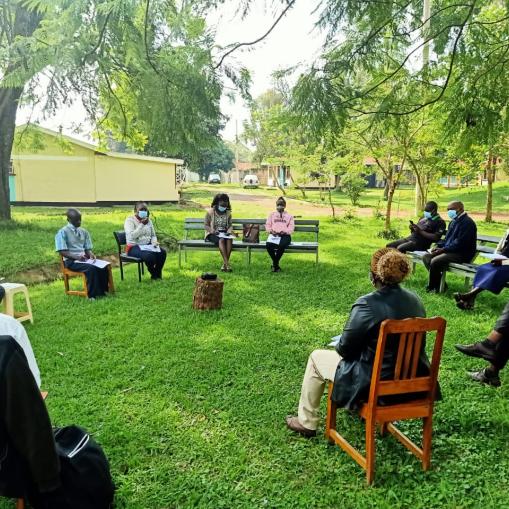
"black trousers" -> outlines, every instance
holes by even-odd
[[[430,247],[430,243],[419,242],[409,238],[405,238],[403,239],[399,239],[390,243],[385,246],[388,248],[392,248],[396,249],[402,253],[405,253],[409,251],[416,251],[414,250],[422,251],[426,250]]]
[[[291,243],[291,235],[282,234],[280,238],[281,239],[279,244],[271,243],[267,241],[266,246],[267,251],[273,262],[273,266],[276,268],[279,267],[279,262],[283,255],[286,249]]]
[[[466,259],[463,255],[456,253],[445,253],[432,257],[431,253],[423,256],[423,262],[429,272],[429,279],[428,288],[431,290],[439,290],[441,278],[443,273],[451,262],[458,263],[470,262],[470,259]]]
[[[108,291],[108,272],[107,268],[100,268],[93,265],[82,263],[77,263],[72,260],[68,260],[64,263],[66,267],[74,271],[84,273],[86,277],[88,293],[89,298],[92,298],[104,296]]]
[[[509,302],[508,302],[497,321],[495,325],[494,330],[502,335],[502,339],[497,344],[495,354],[496,352],[496,360],[493,361],[493,365],[499,369],[502,369],[507,363],[509,359]]]
[[[139,246],[135,245],[136,246],[131,247],[128,254],[132,256],[140,258],[144,261],[147,268],[150,274],[152,279],[160,279],[162,276],[162,270],[165,263],[166,258],[167,254],[165,250],[161,247],[159,252],[155,252],[145,251],[141,250]]]

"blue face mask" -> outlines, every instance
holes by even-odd
[[[222,213],[226,211],[227,209],[227,207],[219,206],[219,204],[217,208],[218,210],[218,211]]]
[[[431,212],[425,211],[424,212],[424,217],[427,219],[431,219],[433,217]]]
[[[457,216],[458,215],[456,210],[454,209],[447,211],[448,217],[452,220],[456,218]]]
[[[148,211],[144,210],[140,210],[139,212],[138,210],[138,217],[141,219],[146,219],[148,216]]]

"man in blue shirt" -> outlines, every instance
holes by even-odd
[[[95,261],[96,257],[92,251],[92,243],[90,235],[85,229],[81,228],[81,214],[79,210],[70,208],[67,212],[67,216],[68,224],[59,230],[55,237],[55,242],[56,250],[63,256],[65,266],[73,271],[85,273],[89,299],[94,299],[105,295],[108,290],[108,272],[107,268],[100,268],[86,261]]]
[[[475,256],[477,245],[477,230],[475,222],[465,213],[463,202],[455,201],[448,204],[447,209],[448,216],[451,220],[445,239],[437,243],[437,247],[423,257],[423,261],[426,267],[429,271],[429,282],[426,290],[429,292],[439,292],[442,275],[450,263],[461,263],[470,262]]]

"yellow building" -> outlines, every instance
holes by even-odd
[[[12,151],[12,165],[10,178],[11,202],[29,204],[95,204],[132,203],[139,200],[151,202],[176,202],[179,198],[177,187],[177,171],[184,161],[177,159],[144,156],[133,154],[104,151],[95,146],[41,127],[31,128],[29,130],[36,133],[36,142],[29,143],[23,139],[23,128],[19,128]]]

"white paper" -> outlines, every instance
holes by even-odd
[[[220,232],[218,235],[219,238],[228,239],[235,239],[235,236],[224,232]]]
[[[418,256],[423,256],[429,253],[431,251],[412,251],[412,254],[414,254]]]
[[[339,343],[342,335],[340,333],[340,335],[333,337],[332,340],[327,346],[330,346],[335,348]]]
[[[139,246],[141,251],[160,252],[161,252],[160,248],[159,246],[155,246],[151,244],[147,244],[149,245],[141,245]]]
[[[505,256],[497,253],[480,253],[480,256],[492,260],[504,260],[509,259]]]
[[[81,263],[93,265],[99,268],[104,268],[111,264],[110,263],[110,262],[103,260],[98,259],[92,260],[93,259],[88,259],[85,261],[76,261],[76,263]]]
[[[268,239],[267,237],[267,242],[272,243],[279,245],[281,238],[280,236],[276,236],[276,235],[269,234]]]

